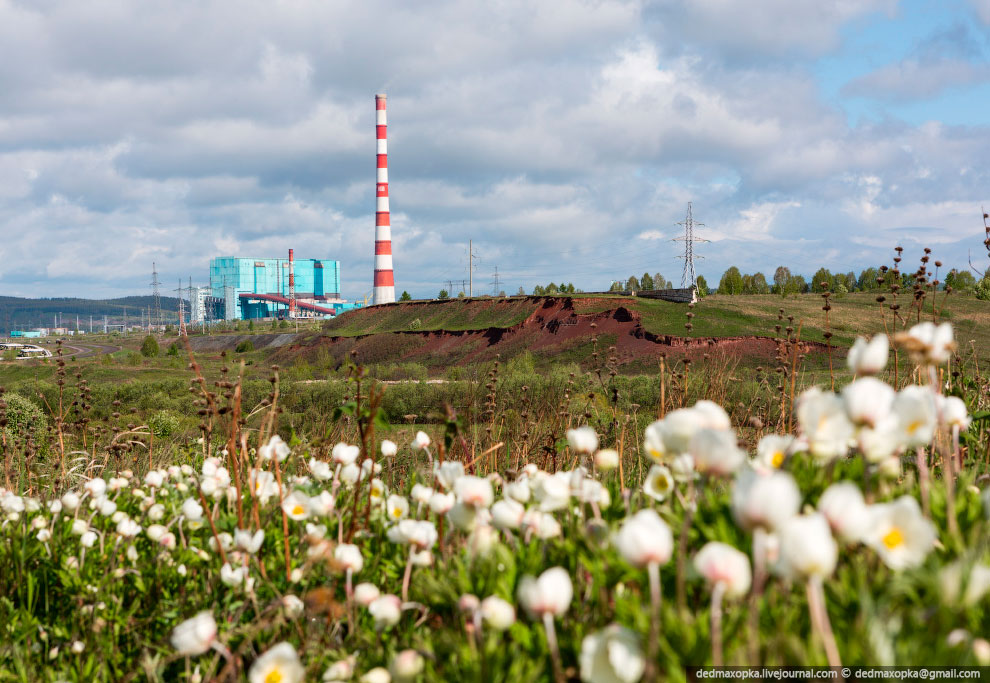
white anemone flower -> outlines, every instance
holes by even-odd
[[[599,441],[598,437],[594,429],[588,426],[583,426],[575,429],[570,429],[566,431],[566,436],[569,446],[574,452],[582,454],[591,455],[598,449]]]
[[[863,541],[875,550],[888,567],[898,570],[920,566],[934,546],[936,539],[936,531],[932,522],[923,516],[916,500],[910,496],[903,496],[895,501],[870,506],[870,524]]]
[[[898,333],[894,338],[895,342],[907,349],[912,358],[919,364],[932,365],[945,363],[949,360],[956,347],[952,326],[948,323],[937,324],[927,321],[916,325],[906,332]]]
[[[434,492],[433,488],[420,484],[415,484],[412,488],[410,495],[411,499],[418,504],[423,505],[428,504],[430,499]]]
[[[332,478],[333,472],[330,464],[316,459],[317,458],[311,458],[308,464],[309,469],[315,479],[319,481],[325,481]]]
[[[930,387],[912,385],[903,388],[897,395],[894,401],[893,410],[898,419],[901,440],[905,447],[927,446],[933,438],[936,426],[936,408],[934,395]]]
[[[748,556],[737,549],[727,544],[719,542],[709,542],[695,555],[693,563],[696,570],[713,588],[717,585],[722,584],[727,598],[737,598],[746,594],[751,585],[752,575]]]
[[[291,519],[295,521],[301,521],[309,518],[310,514],[310,502],[308,496],[301,491],[295,490],[284,498],[281,506],[286,515]]]
[[[276,458],[278,462],[282,462],[286,460],[291,452],[290,448],[279,435],[275,434],[269,439],[268,443],[260,447],[258,451],[259,456],[264,460],[270,460]]]
[[[424,431],[418,431],[411,445],[414,450],[426,450],[431,444],[430,438]]]
[[[402,603],[399,597],[391,594],[387,594],[381,596],[369,604],[368,609],[369,613],[375,621],[376,627],[380,629],[392,626],[398,623],[401,617],[402,607]]]
[[[827,462],[846,455],[854,430],[853,424],[847,418],[843,402],[837,395],[824,392],[816,387],[804,392],[799,398],[797,404],[797,416],[802,434],[807,441],[809,451],[821,461]]]
[[[555,567],[545,571],[537,578],[530,576],[524,576],[520,582],[518,593],[518,599],[521,604],[531,616],[541,618],[545,615],[562,616],[568,609],[573,596],[573,586],[570,576],[566,570],[560,567]]]
[[[218,633],[216,622],[211,612],[204,611],[191,618],[179,624],[173,631],[171,638],[171,643],[177,654],[181,656],[198,656],[208,651],[216,641]]]
[[[640,646],[638,635],[633,631],[617,624],[612,624],[603,630],[589,634],[582,641],[579,659],[581,680],[596,683],[634,683],[640,680],[645,670],[646,659]]]
[[[707,474],[717,476],[727,476],[733,474],[746,461],[746,454],[737,446],[737,438],[734,432],[730,430],[703,428],[696,432],[689,445],[689,451],[694,459],[695,470],[702,474]]]
[[[964,401],[958,397],[954,396],[949,396],[937,395],[936,398],[939,418],[942,424],[951,427],[958,427],[961,432],[967,430],[971,423],[971,419]]]
[[[516,617],[515,609],[513,605],[505,600],[496,596],[489,596],[480,602],[480,612],[485,624],[498,631],[505,631],[515,623]]]
[[[518,529],[521,524],[525,509],[523,505],[513,499],[507,498],[497,501],[492,505],[491,510],[494,526],[499,529],[506,530]]]
[[[487,508],[492,504],[494,496],[493,489],[490,481],[480,477],[467,475],[461,477],[456,481],[454,489],[457,497],[460,502],[467,505],[478,508]]]
[[[593,460],[595,466],[599,471],[606,472],[614,470],[619,466],[620,456],[617,450],[611,449],[602,449],[595,453]]]
[[[854,543],[862,541],[871,523],[871,516],[860,488],[854,483],[850,481],[835,482],[825,490],[818,501],[818,509],[826,518],[835,536],[846,543]]]
[[[768,434],[762,437],[757,445],[757,452],[755,460],[755,464],[768,469],[779,469],[782,465],[794,444],[795,440],[793,436],[787,435]]]
[[[663,420],[659,420],[647,426],[644,435],[644,449],[645,455],[655,463],[662,463],[667,454],[667,450],[664,444],[662,428]]]
[[[535,478],[531,487],[535,499],[539,504],[539,509],[544,512],[551,512],[565,508],[569,504],[571,496],[570,474],[566,472],[558,472],[552,475],[543,473]]]
[[[354,463],[360,454],[360,447],[341,442],[335,445],[331,452],[331,459],[336,464],[346,466]]]
[[[305,676],[305,669],[301,663],[294,647],[289,642],[280,642],[259,657],[252,665],[248,674],[249,683],[301,683]]]
[[[657,501],[662,502],[674,491],[674,480],[668,467],[664,465],[654,464],[650,469],[643,484],[643,492],[650,497]]]
[[[343,569],[356,574],[360,572],[364,565],[363,557],[360,550],[356,545],[350,544],[338,544],[334,550],[334,557],[339,566]]]
[[[387,497],[386,506],[387,516],[392,521],[396,521],[404,519],[409,514],[409,501],[403,496],[397,494],[393,494]]]
[[[248,530],[236,529],[233,538],[233,544],[241,550],[249,554],[254,554],[258,552],[264,540],[264,530],[260,529],[254,532]]]
[[[861,376],[874,375],[880,373],[887,364],[889,352],[889,338],[884,334],[877,334],[868,341],[863,337],[857,337],[847,356],[847,365],[854,374]]]
[[[505,484],[504,489],[504,493],[506,497],[514,500],[519,503],[525,504],[529,501],[532,494],[528,476],[524,475],[509,483]]]
[[[430,497],[429,504],[431,510],[434,514],[441,515],[446,514],[452,509],[456,502],[455,496],[451,493],[447,494],[437,492]]]
[[[786,576],[805,578],[819,577],[824,578],[832,574],[835,568],[838,556],[838,548],[832,536],[828,522],[823,515],[816,513],[789,518],[778,531],[779,549],[779,570]]]
[[[406,683],[415,680],[421,674],[425,667],[425,661],[422,655],[417,651],[413,649],[406,649],[396,654],[391,663],[390,668],[392,679],[396,683]]]
[[[625,561],[636,567],[644,567],[651,564],[662,565],[668,563],[673,551],[673,536],[669,527],[653,509],[645,508],[625,520],[614,538],[614,545]]]
[[[464,464],[458,461],[445,461],[434,466],[434,473],[436,482],[447,491],[452,491],[458,479],[464,476]]]
[[[662,440],[665,453],[671,455],[687,452],[691,440],[696,432],[705,427],[708,421],[705,415],[691,408],[681,408],[668,413],[660,422],[658,427]]]
[[[364,582],[357,584],[354,588],[354,599],[356,603],[362,606],[367,607],[381,596],[379,588],[372,583]]]
[[[758,470],[747,467],[741,470],[734,483],[731,498],[731,505],[734,518],[738,525],[746,531],[751,531],[757,528],[770,532],[777,530],[785,522],[797,514],[801,500],[801,494],[795,481],[789,473],[776,470]]]
[[[844,387],[841,394],[849,420],[857,427],[867,427],[874,428],[890,415],[896,394],[893,388],[887,384],[873,377],[862,377]]]
[[[396,455],[398,449],[397,444],[390,440],[386,439],[381,442],[380,449],[381,454],[385,457],[392,457]]]

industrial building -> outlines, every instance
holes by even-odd
[[[340,261],[324,259],[295,259],[291,249],[288,258],[217,257],[210,260],[210,287],[190,288],[190,322],[195,323],[212,320],[246,320],[264,318],[303,318],[328,317],[356,306],[341,299]]]

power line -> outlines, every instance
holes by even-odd
[[[674,238],[672,241],[683,241],[685,245],[685,251],[682,257],[684,260],[684,268],[682,276],[681,286],[685,288],[696,286],[696,279],[694,259],[704,257],[694,254],[694,242],[710,242],[708,240],[694,236],[694,227],[703,226],[705,224],[693,221],[692,208],[692,203],[688,202],[687,212],[685,220],[678,223],[678,225],[683,225],[685,229],[685,233],[683,237]]]

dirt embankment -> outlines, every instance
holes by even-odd
[[[292,344],[299,344],[307,335],[303,333],[237,334],[223,333],[225,334],[201,335],[190,336],[189,340],[194,352],[210,352],[233,351],[242,341],[251,341],[255,349],[273,349]]]
[[[469,363],[493,359],[499,353],[504,360],[524,351],[551,357],[574,352],[568,360],[581,360],[589,354],[593,338],[598,337],[602,354],[608,345],[616,347],[614,354],[619,364],[656,359],[663,355],[684,356],[699,355],[719,349],[733,355],[772,359],[776,355],[778,342],[772,338],[756,336],[728,337],[686,337],[653,334],[643,328],[639,314],[624,305],[622,299],[574,299],[566,297],[548,297],[533,300],[534,310],[521,322],[507,327],[489,327],[471,330],[406,330],[334,337],[332,330],[320,338],[303,344],[290,343],[275,351],[273,361],[282,363],[300,357],[312,357],[326,352],[343,361],[353,350],[361,363],[395,362],[418,362],[433,366]],[[824,350],[824,346],[816,343],[802,343],[802,352]],[[363,315],[373,314],[373,309],[368,309]]]

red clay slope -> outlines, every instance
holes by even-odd
[[[492,359],[498,354],[505,359],[527,350],[543,356],[553,356],[577,347],[590,345],[592,338],[598,335],[603,353],[606,345],[614,345],[619,364],[658,358],[662,354],[679,356],[701,354],[717,349],[736,355],[773,359],[777,350],[777,341],[771,338],[754,336],[732,337],[684,337],[654,334],[643,329],[639,315],[624,305],[622,299],[598,299],[558,297],[532,298],[535,308],[521,323],[511,326],[462,331],[438,330],[408,330],[367,334],[356,336],[324,336],[306,346],[290,346],[276,352],[284,358],[314,355],[323,348],[342,361],[352,350],[357,352],[356,360],[365,363],[398,362],[419,362],[429,365],[461,364]],[[804,350],[825,348],[818,344],[803,344]],[[578,309],[598,308],[597,312],[581,313]],[[431,304],[411,303],[404,306],[417,307]],[[601,311],[602,304],[613,306]],[[475,302],[457,302],[463,306]],[[374,309],[362,312],[368,316]]]

